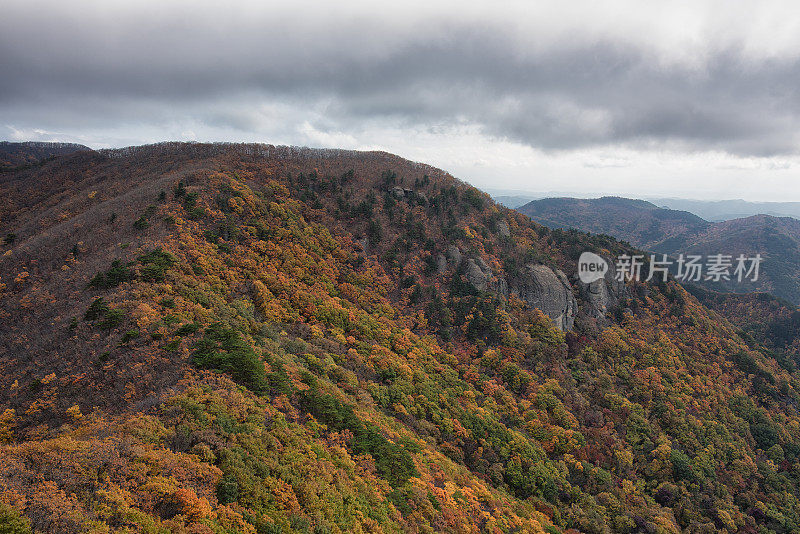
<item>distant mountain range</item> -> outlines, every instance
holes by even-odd
[[[720,291],[743,292],[768,292],[797,304],[800,303],[800,220],[788,217],[778,217],[761,214],[719,222],[711,222],[689,212],[658,207],[651,202],[617,197],[604,197],[596,199],[554,198],[532,201],[516,209],[550,228],[571,228],[594,233],[603,233],[628,242],[644,250],[676,256],[681,253],[702,255],[723,254],[734,256],[760,254],[764,258],[759,279],[755,282],[742,281],[701,282],[707,288]]]
[[[515,209],[526,204],[532,200],[536,200],[541,197],[521,195],[492,195],[492,198],[498,203],[511,209]]]
[[[800,202],[750,202],[738,199],[734,200],[705,201],[701,200],[692,200],[672,198],[650,198],[649,200],[658,206],[670,209],[689,211],[709,221],[723,221],[763,214],[778,217],[789,217],[800,218]]]
[[[763,214],[779,217],[787,216],[800,219],[800,202],[751,202],[739,199],[705,201],[703,200],[675,198],[643,197],[656,207],[689,212],[708,221],[717,222]],[[495,192],[489,191],[495,201],[504,206],[512,209],[516,209],[532,201],[557,198],[571,198],[569,193],[516,193],[500,191]]]

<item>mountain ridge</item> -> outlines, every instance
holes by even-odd
[[[643,248],[650,248],[667,238],[708,227],[710,223],[689,212],[661,208],[648,201],[621,197],[609,196],[596,199],[583,199],[566,197],[535,200],[516,209],[536,220],[545,221],[556,227],[575,228],[582,230],[608,234]]]
[[[609,256],[636,250],[609,237],[546,229],[448,174],[395,156],[283,151],[175,144],[116,152],[80,152],[0,175],[0,231],[18,236],[0,245],[0,514],[22,514],[44,532],[124,531],[219,532],[664,532],[795,528],[800,510],[790,497],[799,485],[794,468],[800,458],[798,375],[793,358],[778,359],[756,339],[746,339],[674,281],[580,284],[575,260],[585,249]]]
[[[19,167],[38,164],[46,159],[67,154],[78,151],[87,151],[91,150],[89,147],[74,143],[52,142],[39,142],[35,141],[21,142],[16,142],[0,141],[0,171],[7,171]]]

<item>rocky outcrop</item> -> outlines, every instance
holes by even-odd
[[[459,248],[452,244],[447,250],[447,256],[439,254],[436,259],[437,270],[439,274],[443,274],[450,267],[456,269],[461,265],[464,269],[464,274],[468,282],[473,286],[480,291],[488,291],[496,293],[504,299],[508,299],[508,285],[505,279],[501,277],[495,276],[491,268],[482,257],[470,258],[464,258]]]
[[[510,237],[510,231],[508,223],[504,220],[500,220],[497,224],[497,230],[500,236],[505,237]]]
[[[616,302],[616,298],[610,289],[605,279],[600,279],[588,284],[580,283],[582,296],[587,302],[589,306],[589,315],[596,318],[604,318],[607,312]]]
[[[410,197],[414,194],[414,190],[401,187],[402,186],[396,186],[391,189],[392,193],[396,198],[401,199],[408,197]],[[422,193],[418,193],[418,195],[422,195]],[[427,202],[427,197],[425,197],[425,198]]]
[[[566,275],[560,270],[554,270],[544,265],[529,264],[524,267],[520,276],[511,283],[510,292],[525,302],[532,308],[537,308],[550,317],[558,328],[565,331],[572,330],[577,309],[577,303]]]
[[[466,261],[466,270],[465,274],[468,281],[476,288],[481,291],[487,290],[492,278],[492,273],[491,269],[482,258],[473,259],[471,258]]]
[[[450,245],[447,250],[447,260],[455,266],[457,267],[462,261],[462,255],[457,245]]]
[[[446,257],[442,253],[438,254],[436,259],[437,269],[437,273],[441,275],[446,271],[448,266]]]
[[[507,299],[509,294],[507,281],[502,277],[496,277],[491,280],[489,284],[489,290],[494,292],[501,296],[505,299]]]
[[[618,304],[620,299],[627,297],[627,288],[623,282],[616,280],[615,276],[615,272],[613,268],[609,268],[605,273],[604,277],[587,284],[580,281],[577,282],[582,296],[588,305],[587,315],[603,321],[605,319],[609,310]],[[610,266],[615,265],[607,258],[603,258],[608,262]]]
[[[447,248],[446,255],[439,254],[436,259],[437,270],[441,275],[449,268],[457,268],[461,266],[468,282],[479,291],[488,291],[494,293],[506,300],[511,293],[525,302],[532,308],[537,308],[552,319],[556,326],[563,331],[573,329],[577,305],[571,286],[565,274],[559,270],[555,270],[543,265],[528,264],[522,271],[521,275],[510,284],[501,276],[497,276],[482,257],[464,258],[459,248],[455,244]]]

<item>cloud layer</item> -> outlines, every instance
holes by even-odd
[[[74,138],[84,131],[107,136],[106,144],[155,140],[163,134],[257,140],[265,134],[282,139],[363,146],[368,135],[383,129],[451,135],[466,129],[488,140],[513,143],[543,152],[619,148],[636,151],[719,152],[736,157],[795,157],[800,151],[800,97],[800,39],[798,7],[782,2],[737,3],[738,13],[727,2],[670,3],[669,9],[651,2],[512,3],[480,7],[425,3],[379,8],[373,3],[240,3],[221,8],[209,3],[35,3],[12,0],[0,22],[0,119],[8,138],[55,131]]]

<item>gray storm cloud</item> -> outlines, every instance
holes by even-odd
[[[570,149],[603,145],[664,146],[686,150],[720,150],[741,156],[797,153],[800,104],[797,92],[800,64],[792,54],[753,55],[745,40],[733,38],[700,49],[701,58],[667,58],[638,33],[633,39],[629,28],[576,36],[576,31],[551,32],[537,40],[528,35],[546,28],[540,20],[529,27],[510,16],[458,16],[443,10],[415,15],[359,16],[361,6],[353,4],[341,9],[295,10],[289,5],[271,8],[216,9],[208,5],[121,7],[114,3],[89,6],[54,4],[47,10],[12,1],[0,23],[0,122],[28,128],[110,127],[119,122],[154,124],[189,117],[206,125],[244,132],[258,129],[260,121],[281,120],[258,107],[265,103],[290,109],[315,109],[316,127],[340,132],[358,128],[365,120],[426,127],[473,124],[485,135],[544,149]]]

